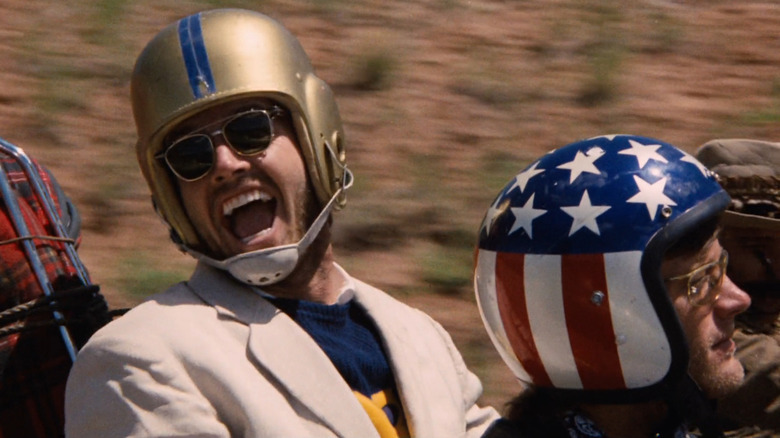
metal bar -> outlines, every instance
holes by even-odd
[[[11,187],[5,170],[0,165],[0,191],[13,223],[19,236],[30,236],[29,230],[16,200],[17,198]],[[34,242],[28,239],[21,242],[37,280],[46,296],[53,296],[55,291],[46,273],[45,268],[37,252]],[[37,186],[35,190],[40,196],[42,185],[37,172],[30,172],[30,161],[21,149],[9,144],[5,140],[0,140],[1,150],[9,153],[22,164],[32,186]],[[75,361],[77,350],[68,330],[64,323],[65,319],[61,312],[54,310],[53,315],[57,323],[63,323],[58,327],[71,361]],[[50,220],[57,219],[55,228],[59,228],[58,233],[63,231],[59,217],[49,215]],[[50,197],[40,200],[42,204],[53,204]],[[46,205],[45,210],[51,210],[51,205]],[[84,267],[79,260],[78,265]]]
[[[15,158],[22,166],[24,172],[31,186],[38,197],[49,221],[54,228],[57,236],[63,238],[69,238],[62,222],[50,193],[45,187],[42,180],[32,162],[22,149],[0,138],[0,146]],[[76,267],[78,275],[84,285],[88,285],[91,283],[89,277],[88,272],[79,257],[74,245],[66,242],[63,246],[72,264]]]

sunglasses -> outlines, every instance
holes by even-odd
[[[237,154],[244,157],[250,157],[264,152],[269,146],[274,136],[273,119],[284,114],[284,110],[276,106],[269,109],[252,109],[235,114],[226,119],[216,121],[208,126],[218,125],[222,127],[207,134],[208,129],[204,128],[179,138],[174,141],[161,153],[155,156],[156,159],[163,159],[172,172],[181,180],[190,182],[198,180],[207,175],[215,165],[216,157],[215,146],[212,138],[221,134],[230,148]]]
[[[718,260],[698,267],[692,271],[686,274],[665,279],[668,281],[683,280],[687,280],[687,297],[692,306],[702,306],[712,304],[718,299],[720,292],[720,287],[723,283],[723,279],[726,273],[728,262],[728,253],[724,248]]]

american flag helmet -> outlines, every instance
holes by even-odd
[[[664,252],[685,234],[726,209],[730,199],[710,171],[688,153],[657,139],[626,135],[608,135],[577,142],[553,151],[530,164],[503,188],[488,209],[479,232],[474,281],[479,310],[493,344],[518,379],[537,388],[553,390],[565,396],[597,402],[627,402],[660,397],[666,388],[686,373],[689,349],[659,271]]]

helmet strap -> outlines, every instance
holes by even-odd
[[[345,173],[351,174],[346,180],[348,184],[339,188],[334,194],[311,225],[300,241],[296,243],[257,250],[236,255],[224,260],[217,260],[187,247],[183,249],[198,260],[219,269],[227,271],[236,279],[250,286],[265,286],[273,284],[285,279],[294,271],[302,254],[304,254],[319,234],[330,215],[338,199],[352,184],[351,172],[344,167]]]
[[[714,402],[708,399],[692,378],[686,372],[682,379],[671,386],[666,399],[671,411],[671,415],[676,415],[691,424],[699,428],[702,438],[723,438],[724,434],[714,406]]]

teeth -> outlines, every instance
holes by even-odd
[[[268,202],[273,198],[268,193],[257,190],[242,194],[225,202],[223,206],[223,215],[227,216],[231,215],[234,210],[255,201],[259,200],[263,202]]]

